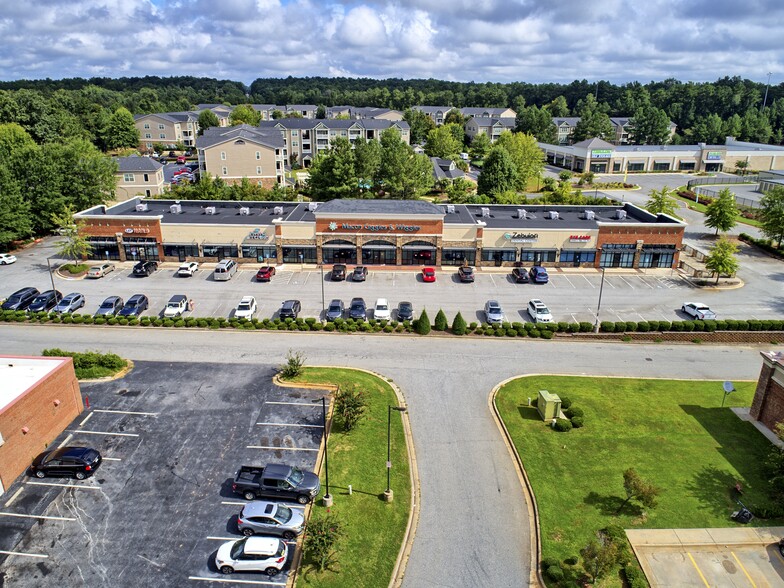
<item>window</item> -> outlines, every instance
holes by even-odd
[[[645,164],[643,163],[628,163],[627,167],[627,171],[631,172],[640,171],[644,171]]]
[[[521,252],[521,256],[520,260],[530,262],[537,264],[548,262],[555,262],[556,258],[556,249],[547,250],[523,249]]]
[[[260,160],[261,158],[261,154],[258,150],[257,152],[256,150],[255,155],[256,160]]]
[[[621,170],[621,163],[620,161],[616,161],[614,162],[613,163],[613,172],[620,172]]]
[[[226,152],[222,151],[220,153],[220,159],[225,161],[227,157],[226,156]]]
[[[474,264],[476,259],[476,253],[475,249],[443,249],[442,254],[442,265],[447,265],[458,266],[468,262],[469,266]]]
[[[132,182],[136,179],[135,178],[133,173],[124,173],[123,178],[124,181],[127,182]]]
[[[150,129],[150,124],[148,123],[144,123],[143,128],[146,129]]]
[[[572,263],[576,264],[583,263],[594,263],[595,261],[596,252],[593,250],[588,251],[584,250],[561,250],[559,260],[562,263]]]
[[[166,137],[165,133],[160,133],[159,136],[160,139],[166,139]]]
[[[653,170],[656,171],[666,171],[670,169],[670,163],[668,162],[654,162],[653,166]]]
[[[498,263],[503,262],[512,262],[516,261],[517,255],[517,249],[483,249],[481,259],[483,261],[494,261]]]
[[[145,139],[151,139],[151,133],[145,133]]]
[[[199,255],[198,245],[192,244],[164,244],[164,255],[168,257],[177,257],[183,261],[186,257],[198,257]]]
[[[693,171],[695,168],[695,162],[691,161],[680,161],[679,164],[678,169],[682,171]]]
[[[149,182],[149,176],[146,172],[143,176],[144,182]]]
[[[298,145],[298,141],[292,141],[292,147],[297,147]]]
[[[628,268],[633,267],[636,244],[603,244],[600,260],[600,267],[623,267]]]
[[[293,137],[297,137],[298,135],[298,131],[296,130],[292,130],[291,132],[291,136]]]
[[[266,259],[276,260],[277,254],[276,246],[262,246],[242,245],[242,258],[248,258],[255,259],[259,262],[262,262]]]
[[[219,245],[205,244],[202,248],[204,258],[205,257],[217,257],[221,259],[228,258],[234,258],[238,257],[238,245]]]
[[[145,196],[149,198],[151,195],[151,190],[147,189],[145,191]]]
[[[257,166],[256,169],[256,173],[257,175],[261,175],[262,174],[262,170],[261,166]]]
[[[316,247],[283,247],[282,251],[283,255],[283,263],[317,263],[316,252]]]
[[[228,170],[226,166],[223,166],[222,169],[222,175],[226,176],[227,174],[228,176]]]
[[[163,124],[158,124],[158,128],[159,130],[163,130],[165,129],[165,125]]]
[[[659,268],[671,268],[673,264],[675,252],[675,245],[657,245],[652,244],[648,245],[643,245],[639,263],[639,267],[644,268],[658,267]]]

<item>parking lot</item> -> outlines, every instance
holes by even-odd
[[[289,560],[282,573],[271,578],[262,573],[235,573],[227,579],[215,568],[214,557],[221,542],[242,538],[235,519],[246,501],[230,489],[238,466],[282,462],[313,470],[318,459],[322,430],[322,408],[319,391],[275,387],[270,380],[277,368],[268,365],[198,364],[139,362],[128,376],[120,380],[81,386],[90,405],[52,445],[88,445],[100,450],[105,460],[95,475],[82,482],[64,478],[35,479],[24,475],[7,490],[0,505],[0,585],[37,587],[43,584],[67,586],[178,586],[228,580],[233,583],[285,586],[297,546],[289,541]]]

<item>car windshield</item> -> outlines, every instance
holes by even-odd
[[[129,307],[135,307],[141,304],[141,300],[139,299],[131,299],[133,300],[129,300],[126,305]]]
[[[278,505],[276,516],[279,521],[284,524],[289,522],[292,517],[292,510],[287,507],[282,505]]]
[[[489,304],[488,305],[488,310],[491,312],[500,312],[500,306],[496,303],[491,303]]]
[[[380,310],[385,311],[383,310],[388,310],[388,306],[385,304],[379,304],[376,306],[376,310]]]
[[[102,303],[101,308],[113,308],[114,306],[114,301],[112,300],[107,300]]]
[[[536,313],[539,314],[549,314],[549,309],[545,306],[541,305],[543,306],[538,306],[536,309]]]
[[[244,553],[244,548],[247,538],[244,538],[235,542],[232,548],[230,553],[231,557],[235,560],[239,559]]]
[[[351,307],[352,310],[360,310],[364,308],[364,304],[362,303],[353,303]]]
[[[473,268],[469,267],[463,267],[462,269],[463,273],[470,274],[473,272]]]
[[[400,303],[399,306],[399,310],[404,311],[408,311],[412,310],[412,304],[410,303]]]
[[[102,267],[96,266],[92,267],[91,267],[89,271],[92,272],[100,272],[102,269]]]
[[[331,304],[329,308],[329,311],[332,312],[336,312],[340,311],[340,305],[338,304]]]
[[[238,306],[238,310],[243,311],[247,311],[251,309],[251,304],[249,303],[240,303]]]
[[[296,468],[292,468],[291,473],[288,478],[289,483],[293,486],[297,486],[304,478],[304,474],[300,469]]]
[[[180,302],[178,301],[176,302],[169,302],[167,306],[171,308],[177,308],[180,306]]]

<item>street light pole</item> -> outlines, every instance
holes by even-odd
[[[54,291],[56,290],[54,281],[53,276],[53,274],[50,262],[50,258],[48,256],[47,258],[47,262],[48,270],[50,278],[52,289]]]
[[[768,72],[767,76],[767,80],[766,89],[765,93],[762,107],[761,112],[765,109],[766,105],[768,92],[770,83],[771,75],[772,77],[772,72]]]
[[[331,507],[333,503],[333,499],[330,493],[329,488],[328,454],[328,440],[326,408],[326,397],[322,395],[321,399],[322,406],[322,423],[323,429],[324,451],[325,477],[325,493],[323,497],[323,503],[325,507]],[[315,402],[319,402],[319,398],[312,401]]]
[[[326,320],[325,303],[325,293],[324,278],[324,274],[323,259],[320,265],[321,275],[321,283],[322,305],[322,320]]]
[[[600,325],[599,320],[599,315],[601,304],[605,274],[605,269],[607,268],[602,268],[602,277],[600,285],[600,289],[597,308],[595,323],[594,328],[594,332],[598,333]]]
[[[400,412],[404,412],[408,409],[405,407],[388,405],[388,446],[386,467],[387,469],[387,488],[384,493],[385,501],[388,502],[392,502],[393,498],[393,492],[391,488],[391,416],[391,412],[394,410]]]

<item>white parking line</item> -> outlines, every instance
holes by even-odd
[[[492,274],[488,274],[492,282],[494,287],[496,286],[496,283],[494,279]]]
[[[73,435],[71,434],[69,434],[58,447],[59,448],[61,448],[68,444],[68,442],[72,439]]]
[[[125,411],[118,410],[100,409],[94,409],[94,412],[108,413],[119,414],[140,415],[145,416],[157,416],[161,413],[153,412],[147,412]]]
[[[309,406],[321,408],[321,403],[305,402],[297,402],[275,401],[265,401],[266,404],[285,405]]]
[[[240,539],[240,537],[225,537],[209,536],[205,538],[208,540],[230,541],[232,541]]]
[[[105,461],[122,461],[121,458],[107,457],[106,457],[101,458]]]
[[[635,289],[635,287],[627,280],[622,276],[618,276],[621,280],[625,282],[627,285],[633,289]]]
[[[588,284],[594,289],[596,288],[590,280],[583,274],[581,274],[581,278],[582,276]]]
[[[308,424],[302,424],[284,423],[262,422],[257,422],[256,425],[261,426],[276,426],[297,427],[320,428],[324,425]]]
[[[54,483],[40,482],[32,481],[24,482],[28,485],[49,486],[63,487],[68,488],[80,489],[101,490],[101,488],[96,486],[87,486],[74,484]]]
[[[319,451],[319,448],[305,448],[289,447],[267,446],[260,446],[250,445],[245,447],[251,449],[274,450],[279,450],[302,451]]]
[[[112,432],[98,431],[78,430],[74,430],[71,432],[76,433],[86,434],[105,435],[122,436],[137,437],[140,435],[136,434],[128,433]]]
[[[226,583],[247,584],[261,585],[278,586],[285,586],[288,584],[281,582],[257,581],[249,580],[227,579],[216,577],[215,578],[207,577],[189,576],[188,580]]]
[[[230,501],[222,501],[221,504],[226,505],[239,506],[243,506],[247,504],[246,502]]]
[[[655,287],[651,285],[642,277],[638,276],[638,279],[645,285],[652,289],[655,289]]]
[[[0,550],[0,554],[9,555],[16,555],[20,556],[31,557],[48,558],[49,556],[45,554],[41,554],[31,553],[20,552],[8,551]]]
[[[10,506],[22,492],[24,487],[22,486],[15,492],[5,504],[6,507]]]
[[[572,289],[576,289],[576,287],[566,275],[561,276],[574,288]]]
[[[79,426],[84,426],[85,423],[92,417],[94,413],[92,412],[90,412],[79,424]]]
[[[35,515],[22,514],[5,512],[0,512],[0,516],[4,516],[22,518],[31,518],[45,520],[75,521],[77,518],[66,517]]]
[[[616,286],[613,285],[608,276],[604,281],[605,281],[605,283],[611,287],[611,288],[616,289]]]

